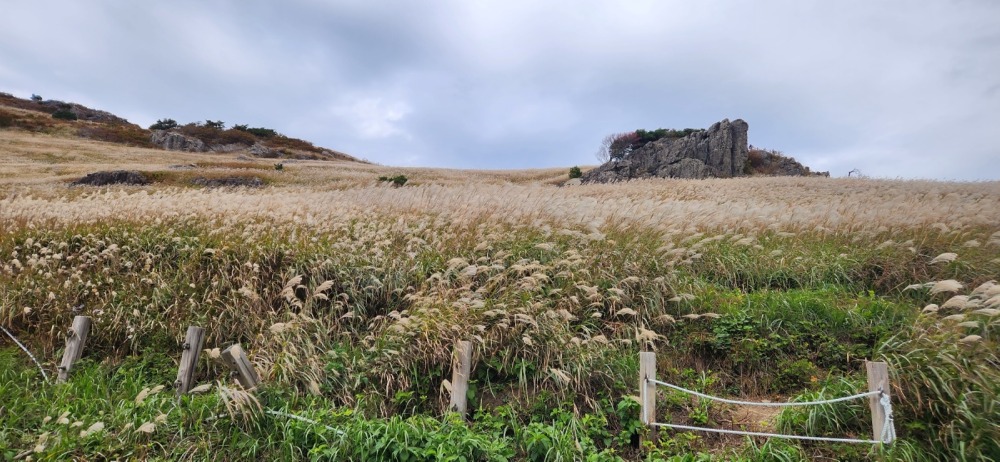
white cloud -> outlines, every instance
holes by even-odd
[[[557,166],[592,163],[595,146],[606,133],[638,128],[703,127],[723,118],[744,118],[750,125],[750,143],[780,150],[815,168],[841,174],[855,167],[881,177],[1000,178],[1000,171],[983,162],[999,153],[989,134],[1000,124],[1000,32],[996,27],[1000,2],[977,0],[933,2],[846,0],[838,3],[818,0],[735,2],[718,0],[609,2],[597,0],[475,2],[447,0],[427,4],[396,0],[375,3],[310,0],[228,3],[179,0],[167,6],[99,0],[86,3],[52,0],[11,4],[0,18],[0,91],[31,91],[50,98],[75,99],[139,120],[169,117],[182,121],[213,119],[268,127],[384,163],[416,161],[435,166],[498,168]],[[943,156],[950,158],[945,167],[932,166]]]
[[[409,105],[402,101],[390,102],[385,101],[379,97],[366,97],[364,98],[355,98],[348,102],[333,107],[331,112],[341,120],[353,127],[359,137],[370,139],[385,138],[397,136],[409,137],[408,133],[400,127],[399,123],[412,111]]]

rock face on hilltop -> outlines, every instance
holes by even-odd
[[[582,183],[602,183],[622,181],[640,178],[698,178],[717,177],[724,178],[744,175],[748,154],[748,145],[747,140],[748,124],[740,118],[731,122],[727,119],[716,123],[706,130],[701,130],[680,138],[665,138],[647,143],[619,159],[611,161],[585,174],[582,178]]]
[[[745,176],[829,176],[829,172],[814,172],[794,159],[774,150],[756,149],[748,145],[748,124],[740,119],[731,121],[727,119],[716,123],[706,130],[664,130],[666,137],[641,144],[633,144],[616,158],[583,175],[581,183],[604,183],[646,178],[687,178],[691,179],[740,177]]]

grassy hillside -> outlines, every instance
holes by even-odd
[[[235,154],[182,154],[0,129],[0,325],[26,344],[51,378],[61,356],[65,331],[78,313],[92,316],[95,324],[81,363],[66,384],[48,383],[29,357],[0,332],[0,456],[40,459],[277,459],[426,460],[463,456],[468,460],[809,460],[982,460],[1000,455],[1000,364],[994,331],[1000,317],[1000,184],[808,178],[643,181],[620,185],[557,187],[566,169],[501,172],[390,168],[351,162],[286,161],[278,171],[271,162],[239,160]],[[656,350],[661,379],[715,395],[774,401],[840,396],[865,391],[864,359],[889,362],[899,441],[888,448],[661,431],[658,440],[639,444],[645,431],[638,419],[638,351]],[[869,413],[864,400],[781,414],[710,403],[661,389],[658,420],[693,425],[844,437],[870,437]],[[458,339],[474,342],[470,421],[446,413],[453,345]],[[171,389],[187,325],[206,327],[206,341],[196,380],[209,389],[175,400]],[[258,390],[243,391],[213,354],[234,342],[241,343],[265,381]],[[149,171],[158,181],[149,186],[98,188],[66,185],[86,173],[114,168]],[[197,188],[185,179],[194,175],[261,175],[268,185],[257,189]],[[376,178],[403,174],[410,181],[394,188]]]
[[[149,128],[141,127],[113,114],[72,103],[55,100],[43,100],[35,95],[32,100],[21,99],[7,93],[0,92],[0,129],[10,129],[35,134],[46,134],[80,138],[117,144],[128,147],[159,149],[152,139],[155,130],[162,130],[199,140],[206,145],[205,151],[239,151],[249,154],[249,147],[257,145],[267,149],[257,153],[266,158],[360,161],[348,154],[317,146],[307,141],[286,136],[272,129],[238,124],[226,129],[225,122],[208,120],[179,125],[171,119],[162,119]]]

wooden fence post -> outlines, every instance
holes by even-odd
[[[655,353],[651,352],[640,352],[639,365],[639,384],[641,407],[641,421],[650,429],[646,440],[657,442],[657,428],[652,425],[656,420],[656,385],[650,381],[656,379],[656,362]]]
[[[866,366],[868,382],[868,389],[870,392],[877,391],[881,391],[884,395],[889,396],[891,391],[887,366],[886,362],[874,362],[866,361]],[[868,397],[872,414],[873,432],[873,440],[882,441],[882,437],[885,425],[893,425],[892,421],[887,421],[887,416],[880,402],[881,395],[873,395]],[[894,433],[890,431],[890,436]],[[885,443],[891,442],[891,439]]]
[[[221,356],[230,368],[236,375],[238,381],[245,389],[249,390],[255,388],[260,381],[259,377],[239,343],[236,343],[222,351]]]
[[[81,358],[84,346],[91,327],[92,321],[90,317],[86,316],[76,316],[73,321],[71,329],[67,332],[66,346],[60,366],[59,365],[57,382],[65,382],[68,378],[70,372],[75,362]]]
[[[453,363],[452,388],[449,409],[460,414],[464,417],[467,412],[467,400],[468,382],[470,377],[471,367],[472,343],[469,341],[457,341],[455,347],[453,354]]]
[[[178,371],[178,377],[175,383],[177,397],[186,393],[192,388],[194,375],[204,338],[204,329],[196,326],[189,326],[186,335]]]

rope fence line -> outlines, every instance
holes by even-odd
[[[881,394],[880,390],[867,392],[845,397],[824,400],[805,402],[753,402],[734,400],[708,395],[701,393],[668,383],[653,379],[646,379],[646,380],[660,386],[664,386],[703,398],[725,403],[739,405],[770,407],[786,407],[816,405],[829,404],[843,401],[847,401]]]
[[[889,394],[887,365],[883,362],[866,362],[868,374],[869,391],[849,396],[803,402],[756,402],[736,400],[712,396],[655,379],[656,365],[655,354],[650,352],[641,352],[640,357],[640,401],[642,406],[640,418],[650,429],[650,438],[656,440],[656,428],[670,428],[686,430],[774,438],[779,438],[842,443],[869,444],[889,444],[896,439],[890,395]],[[659,422],[655,421],[656,386],[661,386],[709,400],[736,405],[773,407],[814,406],[867,398],[872,412],[873,432],[873,439],[822,437],[815,436],[795,435],[701,427]]]
[[[686,430],[733,434],[753,436],[782,438],[829,442],[846,443],[877,444],[882,443],[882,441],[846,438],[838,438],[794,435],[756,432],[733,430],[689,426],[676,424],[656,423],[650,424],[657,427],[666,427]]]
[[[25,345],[20,342],[12,333],[2,326],[0,326],[0,330],[7,334],[16,344],[22,350],[29,356],[36,365],[41,373],[46,383],[49,383],[49,378],[40,362],[36,358],[28,349]]]

